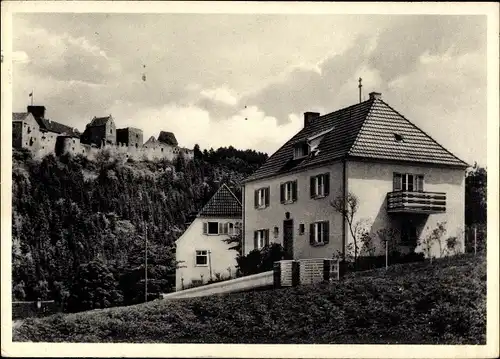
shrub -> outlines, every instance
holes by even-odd
[[[238,268],[242,275],[248,275],[260,273],[273,270],[274,262],[279,261],[283,259],[285,253],[283,247],[279,244],[273,243],[266,246],[261,249],[260,250],[256,249],[252,251],[245,256],[238,256],[236,260],[237,260]]]

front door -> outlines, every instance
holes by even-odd
[[[285,259],[293,259],[293,220],[291,219],[289,220],[284,220],[283,225],[283,245],[285,253]]]

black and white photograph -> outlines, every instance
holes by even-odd
[[[495,3],[395,3],[393,8],[384,3],[145,2],[2,2],[2,356],[97,356],[344,357],[498,357],[498,262],[499,6]]]

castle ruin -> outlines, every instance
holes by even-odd
[[[172,161],[181,153],[188,159],[192,159],[194,155],[193,150],[179,147],[177,140],[172,132],[161,131],[157,139],[153,136],[143,144],[143,133],[141,129],[130,127],[117,129],[112,115],[104,117],[94,117],[86,126],[85,130],[82,134],[75,128],[45,118],[45,106],[27,106],[27,112],[17,113],[12,113],[12,141],[14,148],[24,148],[29,150],[35,158],[40,158],[51,153],[57,156],[68,153],[75,155],[80,154],[92,160],[101,151],[106,150],[113,156],[122,155],[124,159],[143,160],[166,159]]]

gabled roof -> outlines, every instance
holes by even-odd
[[[165,131],[161,131],[158,137],[158,141],[172,146],[178,146],[178,143],[175,137],[174,133]]]
[[[198,214],[198,217],[209,217],[232,218],[242,218],[242,204],[233,193],[227,186],[226,184],[223,184]]]
[[[279,149],[253,174],[247,178],[246,182],[302,169],[321,163],[325,163],[345,158],[357,158],[404,161],[461,167],[468,167],[466,163],[459,159],[383,101],[377,98],[373,98],[368,100],[313,119],[311,123],[300,131]],[[293,149],[295,144],[334,127],[332,131],[325,134],[318,147],[317,155],[295,160],[293,158]],[[395,140],[398,136],[402,136],[402,141]]]
[[[102,126],[106,125],[107,122],[112,120],[112,116],[110,114],[109,116],[103,117],[94,117],[91,121],[87,126],[88,127],[93,127]]]
[[[60,123],[48,119],[42,118],[35,119],[36,120],[40,126],[40,129],[59,134],[65,134],[72,137],[76,137],[79,138],[80,134],[78,130]]]
[[[30,113],[24,112],[13,112],[12,115],[12,121],[24,121],[29,114]]]

